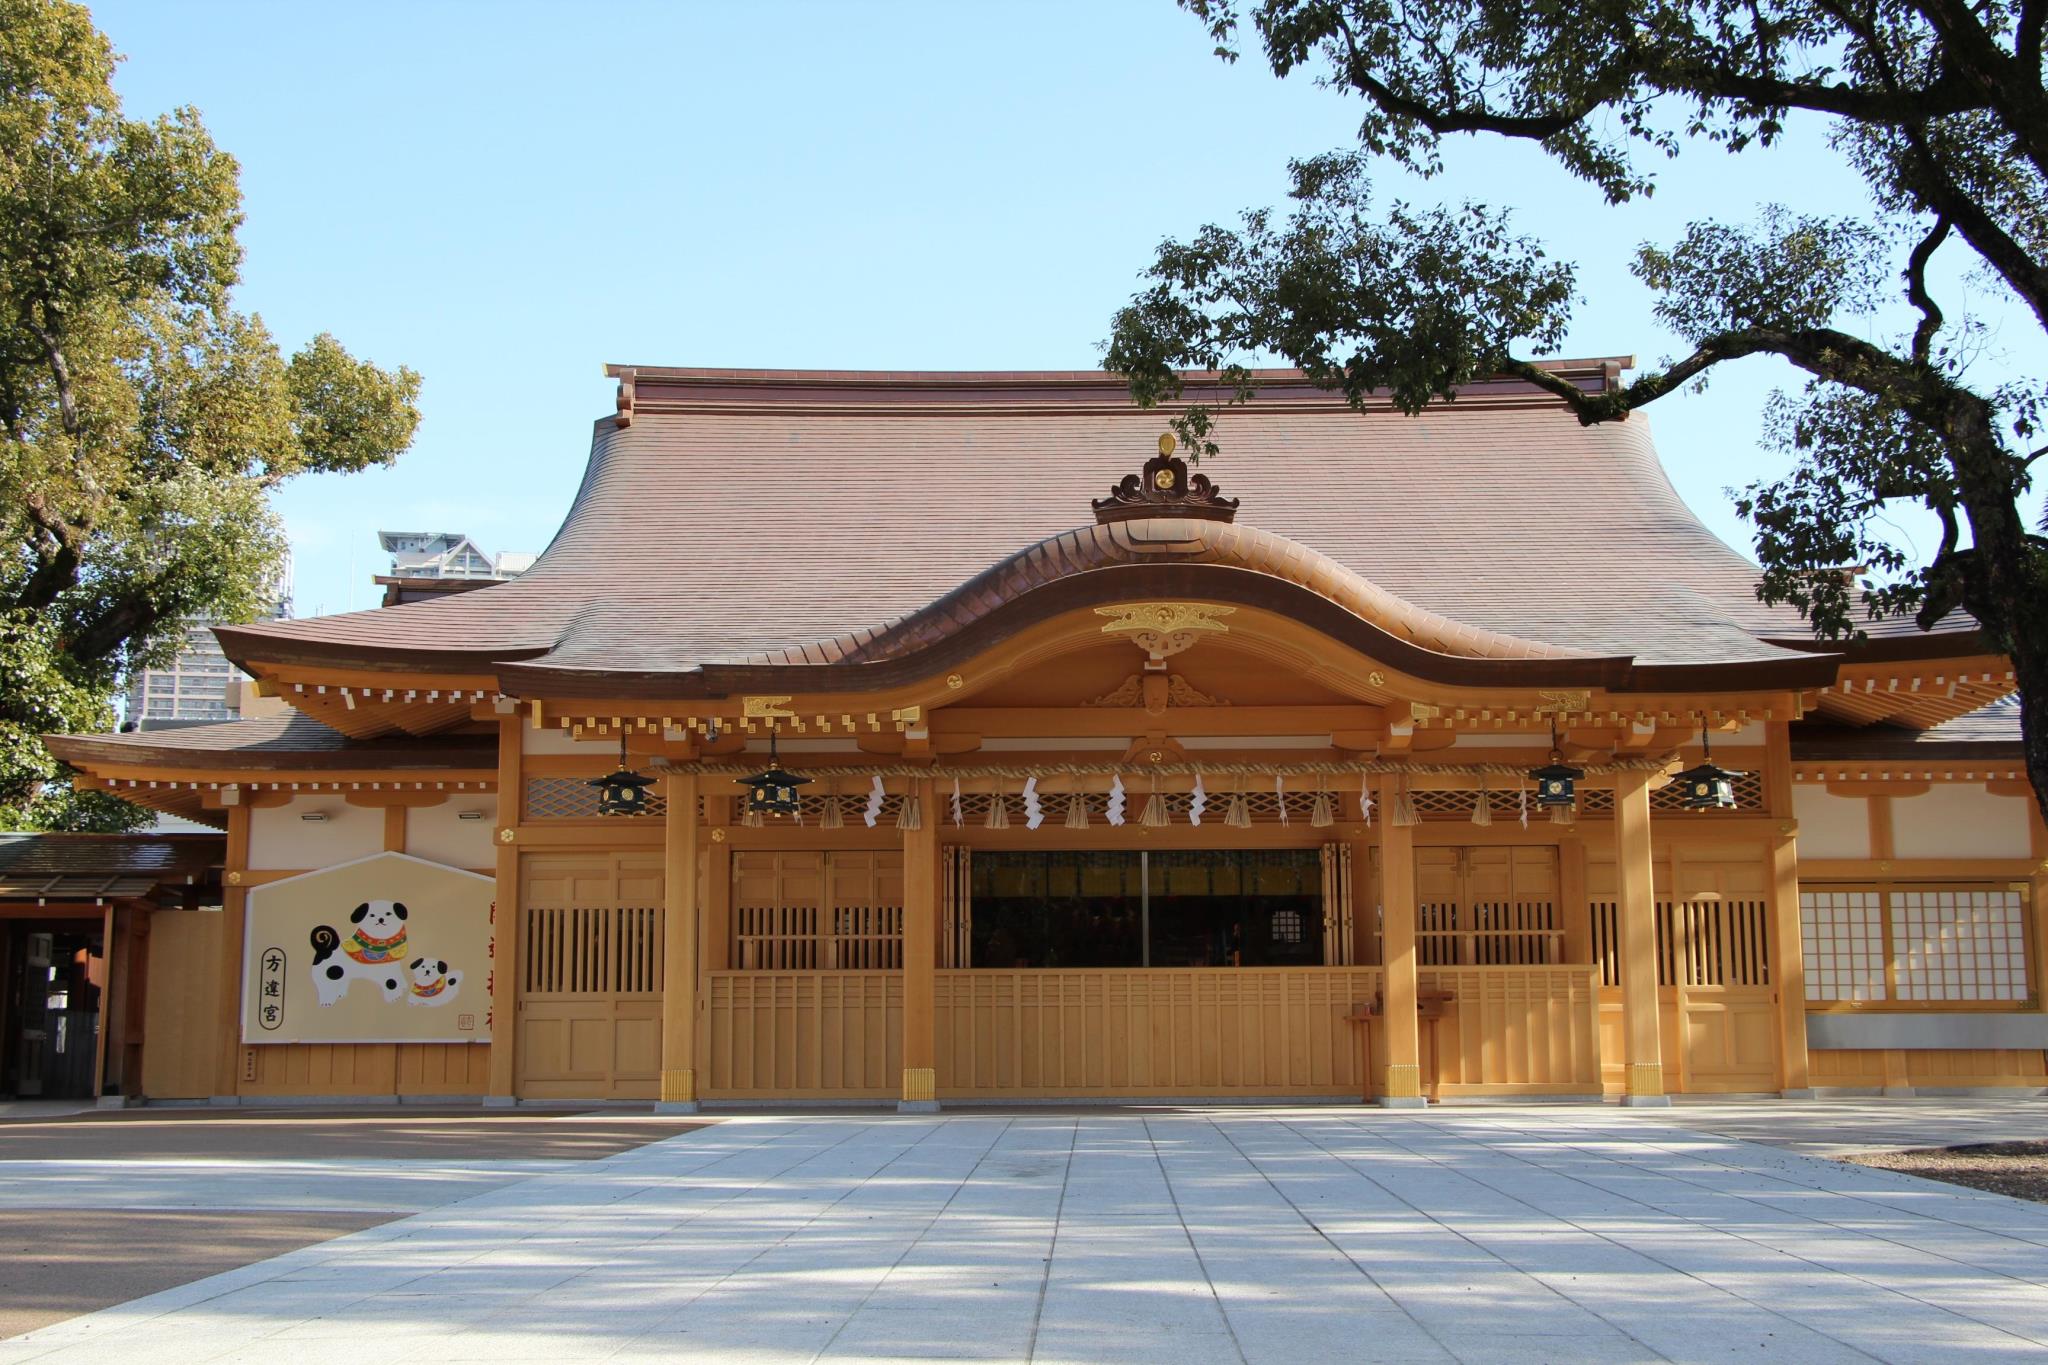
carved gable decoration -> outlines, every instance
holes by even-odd
[[[1142,474],[1128,475],[1113,488],[1109,497],[1091,503],[1098,523],[1155,517],[1183,517],[1232,522],[1240,500],[1221,497],[1216,485],[1204,474],[1189,472],[1187,462],[1174,456],[1175,441],[1170,434],[1159,439],[1159,454],[1145,463]]]

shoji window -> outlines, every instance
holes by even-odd
[[[2028,1001],[2028,909],[2025,891],[2009,885],[1901,885],[1808,887],[1800,895],[1808,1000],[1827,1003],[1882,1003],[1937,1008],[2014,1006]]]

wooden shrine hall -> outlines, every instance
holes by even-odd
[[[2022,773],[2011,667],[1959,616],[1930,634],[1888,623],[1853,643],[1817,643],[1797,615],[1756,602],[1756,567],[1711,535],[1674,494],[1642,418],[1592,427],[1520,380],[1484,381],[1414,417],[1343,402],[1282,371],[1217,420],[1224,455],[1193,470],[1112,375],[769,372],[614,367],[618,406],[596,423],[586,474],[554,542],[522,578],[341,615],[218,628],[224,650],[287,714],[168,732],[51,738],[80,781],[226,830],[222,904],[159,938],[148,960],[155,1052],[179,1099],[657,1100],[667,1107],[810,1100],[928,1105],[1048,1097],[1367,1099],[1398,1106],[1481,1097],[1927,1091],[2045,1087],[2048,841]],[[1616,384],[1625,360],[1556,363],[1589,390]]]

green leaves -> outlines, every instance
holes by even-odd
[[[420,418],[416,407],[421,377],[406,367],[388,373],[369,363],[355,361],[334,337],[323,332],[291,358],[287,381],[294,408],[294,425],[305,467],[326,472],[351,472],[376,464],[390,464],[410,444]]]
[[[260,319],[230,306],[241,263],[238,169],[189,108],[148,122],[125,119],[109,84],[115,56],[82,7],[59,0],[0,0],[0,492],[0,613],[5,692],[0,694],[0,821],[113,819],[103,798],[71,799],[35,736],[46,731],[105,728],[121,674],[174,650],[185,615],[244,620],[277,601],[286,541],[266,502],[267,490],[303,471],[351,471],[394,460],[417,430],[419,376],[354,359],[334,337],[322,333],[287,361]]]
[[[1278,226],[1264,210],[1245,213],[1237,230],[1211,225],[1187,242],[1164,242],[1147,276],[1153,283],[1114,318],[1104,364],[1130,378],[1133,396],[1149,405],[1181,396],[1180,369],[1219,371],[1241,400],[1255,391],[1252,365],[1279,356],[1359,406],[1379,390],[1409,413],[1500,367],[1518,340],[1543,348],[1561,342],[1574,294],[1570,265],[1548,260],[1538,243],[1511,233],[1508,215],[1481,205],[1419,210],[1396,201],[1380,220],[1373,218],[1363,156],[1343,153],[1291,164],[1293,212]],[[1215,453],[1204,410],[1177,422],[1194,455]]]
[[[1878,230],[1859,220],[1796,215],[1779,206],[1766,206],[1756,224],[1693,223],[1678,244],[1667,251],[1645,243],[1639,250],[1632,272],[1661,295],[1655,310],[1659,320],[1695,346],[1719,333],[1752,328],[1795,330],[1833,326],[1845,319],[1874,313],[1890,282],[1886,244]]]

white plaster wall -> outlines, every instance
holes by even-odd
[[[251,812],[250,867],[255,870],[309,870],[325,867],[383,851],[384,814],[382,809],[350,806],[339,792],[298,796],[281,807],[257,808]],[[326,814],[326,820],[312,823],[301,818],[304,814],[317,811]]]
[[[1894,854],[1900,858],[2025,858],[2031,855],[2027,799],[1993,795],[1977,784],[1937,784],[1926,795],[1892,800]]]
[[[522,724],[519,732],[522,737],[522,752],[530,754],[591,754],[616,753],[617,747],[616,738],[608,744],[594,741],[579,741],[571,737],[571,732],[553,725],[537,729],[529,724]]]
[[[495,865],[494,833],[497,817],[496,795],[454,792],[442,804],[409,809],[405,852],[421,858],[469,870],[487,870]],[[465,821],[459,815],[466,811],[482,812],[482,819]]]
[[[1798,822],[1797,849],[1801,858],[1866,858],[1872,856],[1870,847],[1868,803],[1865,798],[1833,796],[1815,784],[1793,784],[1794,813]]]

